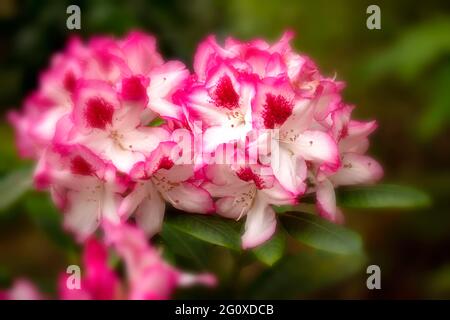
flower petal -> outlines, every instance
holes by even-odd
[[[272,167],[273,173],[282,186],[292,193],[299,194],[303,193],[305,189],[304,181],[306,177],[306,165],[305,161],[301,158],[292,154],[291,151],[283,147],[277,146],[272,149],[272,161],[271,165]]]
[[[205,189],[198,187],[191,183],[183,182],[176,187],[169,191],[164,193],[163,196],[175,207],[181,210],[189,212],[198,213],[209,213],[214,211],[215,207],[212,199],[209,193]]]
[[[129,194],[121,201],[118,211],[120,217],[125,220],[130,216],[143,201],[147,195],[149,189],[148,184],[153,184],[150,180],[149,182],[138,182],[135,187],[133,191]]]
[[[256,197],[252,206],[248,212],[245,225],[245,231],[242,237],[242,247],[245,249],[253,248],[263,243],[269,239],[274,233],[276,229],[276,222],[275,213],[271,206],[267,204],[259,194],[257,193]]]
[[[233,127],[215,126],[206,129],[203,135],[203,152],[209,153],[215,151],[219,145],[231,142],[238,141],[245,141],[246,134],[248,133],[248,129],[243,126]]]
[[[337,173],[330,177],[330,180],[336,185],[349,185],[373,183],[380,179],[383,175],[383,170],[379,163],[370,157],[354,153],[345,153],[342,159],[342,165]]]
[[[138,74],[147,75],[151,69],[162,64],[164,59],[156,52],[156,42],[155,38],[140,32],[134,31],[129,34],[124,40],[122,45],[122,49],[124,56],[127,60],[128,66],[134,74]]]
[[[117,194],[105,187],[106,189],[103,194],[103,197],[101,205],[102,205],[101,210],[101,215],[102,219],[105,219],[113,223],[118,223],[120,222],[120,218],[118,212],[119,206],[122,198]]]
[[[162,99],[170,103],[171,101],[171,96],[180,85],[184,81],[188,78],[189,72],[184,64],[178,61],[170,61],[161,66],[154,68],[150,73],[150,84],[147,91],[149,98],[149,105],[151,109],[163,116],[167,115],[176,118],[180,115],[182,111],[180,106],[173,104],[169,104],[167,103],[162,107],[157,104]],[[171,106],[168,110],[163,107]]]
[[[271,187],[272,188],[263,189],[259,191],[260,196],[264,198],[266,202],[272,205],[292,205],[297,203],[298,194],[293,193],[287,190],[276,180]],[[303,191],[300,193],[303,194]]]
[[[332,112],[338,108],[341,101],[340,91],[341,91],[343,87],[343,83],[337,82],[333,80],[327,79],[322,79],[320,83],[316,90],[315,94],[316,96],[314,100],[315,118],[319,121],[323,120]]]
[[[184,105],[186,109],[187,118],[190,122],[192,126],[198,121],[207,126],[224,125],[228,122],[227,112],[226,114],[227,109],[223,108],[219,108],[214,105],[210,96],[207,90],[203,87],[197,87],[190,89],[189,93],[184,98]]]
[[[322,180],[324,181],[319,182],[316,186],[317,207],[320,215],[326,219],[331,221],[336,222],[338,218],[336,203],[336,199],[333,184],[327,179]]]
[[[67,195],[69,203],[64,218],[64,227],[76,234],[77,240],[82,241],[92,234],[96,230],[100,223],[101,215],[99,199],[98,198],[94,198],[87,192],[82,192],[70,191]]]
[[[227,196],[220,199],[216,202],[216,210],[217,214],[227,218],[234,219],[236,220],[244,214],[246,210],[245,202],[241,201],[236,201],[238,197]]]
[[[294,153],[302,157],[306,160],[320,163],[324,163],[328,164],[331,168],[337,168],[339,165],[339,155],[337,145],[333,138],[325,132],[319,131],[306,131],[302,134],[301,134],[291,146]]]
[[[340,141],[339,146],[340,152],[352,152],[361,154],[367,151],[369,144],[368,137],[377,127],[376,121],[365,122],[353,121],[353,120],[349,122],[347,130],[349,135]]]
[[[150,188],[148,196],[139,206],[136,212],[136,219],[139,226],[147,235],[151,237],[161,231],[162,227],[165,209],[165,201],[157,191],[155,188]]]
[[[149,155],[159,144],[161,142],[169,140],[170,136],[169,132],[165,129],[160,127],[141,127],[134,130],[125,133],[122,140],[122,147],[131,151],[132,152],[137,152],[145,155]]]

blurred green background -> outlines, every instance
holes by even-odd
[[[348,226],[362,235],[367,256],[363,261],[323,253],[306,248],[300,248],[301,254],[292,259],[284,259],[269,270],[257,263],[241,261],[238,269],[228,265],[237,262],[227,256],[231,254],[216,247],[209,256],[208,267],[221,274],[223,286],[213,294],[202,291],[186,292],[181,297],[213,297],[368,298],[450,298],[450,81],[450,2],[445,0],[413,1],[366,1],[362,0],[330,1],[201,0],[155,1],[132,0],[122,1],[34,1],[0,0],[0,110],[2,117],[0,128],[0,175],[5,176],[14,169],[28,165],[18,159],[14,149],[12,132],[3,117],[7,110],[20,107],[25,94],[35,87],[39,71],[46,67],[52,53],[62,48],[70,32],[66,27],[66,6],[77,3],[81,8],[82,26],[79,34],[85,38],[98,33],[124,34],[131,29],[138,28],[158,36],[160,49],[167,58],[178,58],[190,66],[197,45],[207,34],[216,33],[220,39],[229,35],[245,39],[257,36],[275,41],[287,27],[296,31],[295,48],[315,59],[324,74],[334,75],[347,82],[345,100],[357,106],[355,117],[362,119],[377,119],[380,127],[372,137],[371,152],[385,167],[385,181],[414,186],[428,192],[433,200],[433,207],[420,210],[345,210]],[[29,192],[11,207],[0,210],[0,285],[5,286],[16,276],[28,276],[47,292],[54,291],[55,276],[71,261],[77,261],[78,249],[58,227],[59,216],[44,195]],[[367,290],[366,285],[366,265],[379,264],[382,273],[381,290]],[[372,3],[381,7],[381,30],[367,30],[366,25],[366,9]],[[1,198],[20,190],[5,190],[0,182]]]

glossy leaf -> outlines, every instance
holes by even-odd
[[[316,206],[315,204],[305,203],[299,203],[301,204],[293,205],[289,205],[274,207],[274,209],[277,213],[294,212],[302,212],[306,213],[315,214],[317,213]]]
[[[431,205],[431,200],[427,194],[414,188],[406,186],[395,185],[379,184],[380,185],[351,187],[338,190],[338,202],[339,206],[351,208],[403,208],[408,209],[425,207]]]
[[[185,257],[192,261],[197,267],[204,268],[206,264],[207,256],[206,243],[202,241],[197,239],[186,233],[181,231],[167,223],[165,223],[162,230],[161,235],[165,245],[173,254]]]
[[[270,240],[258,247],[252,250],[255,256],[262,262],[269,266],[273,265],[281,259],[284,253],[285,249],[285,240],[286,242],[284,231],[279,230]]]
[[[296,213],[280,214],[280,219],[283,225],[290,235],[297,240],[313,248],[338,254],[351,254],[361,251],[362,243],[360,236],[356,233],[342,226],[330,222],[315,215],[300,212]]]
[[[191,214],[187,215],[176,215],[165,220],[172,227],[196,238],[213,244],[225,247],[235,250],[240,250],[240,235],[238,231],[238,225],[236,222],[222,218],[202,215],[194,215]]]

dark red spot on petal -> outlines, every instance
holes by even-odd
[[[257,188],[259,189],[263,189],[264,187],[264,182],[259,175],[255,174],[249,167],[239,169],[236,173],[237,175],[241,180],[248,182],[254,182]]]
[[[231,81],[229,77],[225,74],[219,81],[213,94],[214,103],[218,107],[223,107],[229,109],[233,109],[239,107],[239,97],[233,86]]]
[[[340,131],[338,137],[338,141],[340,141],[342,139],[346,138],[348,135],[348,126],[346,125],[344,125]]]
[[[83,175],[87,176],[91,175],[95,172],[94,171],[91,165],[84,159],[80,156],[77,156],[72,159],[71,164],[71,172],[74,174]]]
[[[276,96],[269,93],[266,96],[266,101],[262,115],[264,122],[264,126],[269,129],[273,129],[277,125],[282,125],[292,113],[293,103],[289,101],[281,95]]]
[[[105,129],[106,125],[111,124],[114,111],[114,107],[109,103],[103,99],[99,97],[94,97],[96,98],[92,98],[86,103],[85,116],[87,122],[90,127],[101,129]]]
[[[158,169],[164,169],[168,170],[172,168],[174,164],[174,162],[168,157],[166,156],[160,159],[158,166]]]
[[[76,78],[74,74],[70,69],[69,71],[67,71],[64,77],[63,84],[64,88],[69,92],[71,93],[74,91],[76,84]]]
[[[141,79],[140,78],[136,76],[132,76],[132,77],[124,79],[123,78],[122,85],[122,89],[121,94],[123,98],[123,99],[131,101],[142,101],[146,99],[147,98],[147,94],[146,89],[142,83]]]

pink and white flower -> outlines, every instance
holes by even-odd
[[[64,212],[64,226],[76,234],[78,240],[83,241],[94,232],[103,220],[107,220],[114,224],[119,222],[118,208],[122,198],[121,194],[125,192],[128,186],[128,180],[120,176],[114,166],[104,162],[89,150],[81,146],[64,148],[57,153],[47,150],[38,165],[35,176],[36,185],[42,189],[49,188],[55,202]]]
[[[320,168],[310,174],[311,180],[315,183],[315,187],[317,199],[317,206],[320,214],[329,220],[337,222],[342,221],[343,217],[336,205],[336,201],[334,187],[363,184],[370,184],[380,180],[383,174],[383,170],[379,163],[371,157],[364,155],[368,147],[368,136],[375,130],[377,125],[375,121],[365,122],[354,121],[350,119],[353,108],[346,105],[341,105],[341,107],[333,112],[329,118],[329,132],[337,142],[340,154],[341,164],[337,171],[331,172]]]
[[[108,83],[100,81],[84,81],[80,83],[74,95],[74,110],[70,119],[63,118],[56,133],[55,140],[57,144],[84,145],[105,161],[110,161],[120,171],[128,173],[137,162],[143,161],[148,154],[162,141],[169,139],[169,132],[161,127],[149,127],[142,125],[141,121],[145,106],[142,102],[147,100],[145,88],[148,79],[136,77],[122,79],[121,90],[119,94]]]
[[[175,142],[162,142],[145,161],[136,164],[133,169],[131,175],[136,182],[132,192],[123,200],[119,209],[119,214],[126,219],[130,214],[135,213],[137,221],[143,230],[148,234],[152,236],[161,230],[164,214],[166,201],[176,208],[187,212],[200,213],[210,213],[214,211],[214,205],[210,195],[207,191],[195,183],[194,168],[194,164],[176,164],[182,158],[181,150]]]
[[[256,247],[271,238],[276,229],[276,214],[271,205],[287,205],[296,203],[296,198],[294,194],[287,191],[280,185],[273,175],[267,174],[267,170],[271,168],[263,168],[257,165],[236,168],[236,170],[232,170],[230,166],[223,165],[208,166],[206,176],[210,180],[203,185],[211,194],[214,197],[220,198],[216,203],[217,213],[227,218],[238,220],[242,217],[246,216],[245,230],[242,239],[242,247],[245,249]]]
[[[269,80],[259,83],[258,93],[254,102],[255,123],[257,123],[257,127],[265,129],[257,138],[258,150],[264,150],[268,153],[272,169],[275,176],[284,188],[298,195],[305,193],[306,167],[313,165],[325,166],[331,170],[336,170],[340,162],[337,144],[329,134],[317,128],[314,118],[314,113],[317,100],[299,97],[286,79]],[[260,145],[269,146],[264,148]]]
[[[212,153],[219,145],[233,141],[244,142],[247,135],[252,129],[252,114],[251,103],[255,93],[255,88],[254,83],[245,77],[240,75],[238,71],[222,61],[218,61],[218,65],[213,68],[209,71],[204,83],[195,83],[190,85],[185,91],[185,95],[181,99],[186,109],[186,117],[193,131],[199,123],[202,130],[200,137],[204,153]]]

